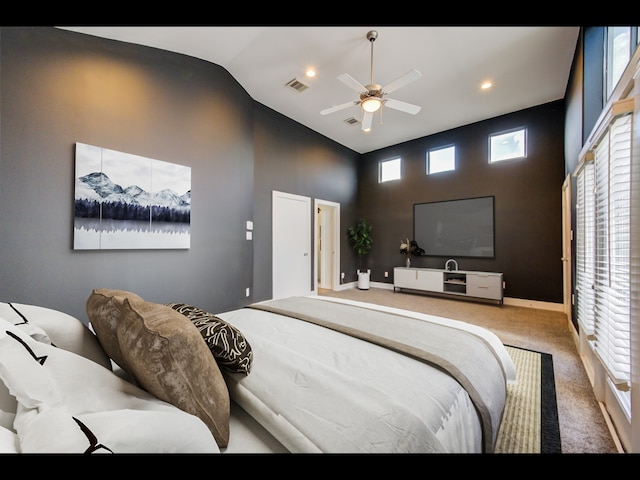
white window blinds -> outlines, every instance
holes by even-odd
[[[595,205],[594,166],[593,157],[584,164],[577,177],[576,228],[576,298],[577,318],[580,325],[589,340],[594,340],[594,333],[595,261]]]
[[[628,390],[630,382],[630,232],[630,179],[631,115],[624,115],[613,120],[598,142],[595,153],[595,221],[594,320],[595,351],[612,380],[620,390]]]

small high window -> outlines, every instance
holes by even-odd
[[[401,158],[397,158],[392,160],[382,161],[379,164],[379,183],[400,179],[401,177]]]
[[[427,174],[432,174],[447,171],[455,170],[455,146],[451,146],[447,147],[434,149],[427,152],[427,169],[426,167]]]
[[[606,41],[606,48],[605,52],[606,58],[605,81],[606,87],[606,95],[605,102],[608,100],[627,66],[631,57],[632,51],[631,46],[632,28],[628,26],[611,26],[607,28]]]
[[[494,134],[489,136],[489,159],[490,163],[511,159],[526,157],[526,129],[523,128],[515,130]]]

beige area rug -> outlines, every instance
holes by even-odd
[[[513,347],[506,347],[516,367],[517,377],[517,383],[507,386],[507,399],[502,423],[498,434],[495,453],[561,453],[560,435],[553,372],[552,360],[550,355]]]

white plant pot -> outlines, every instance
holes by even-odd
[[[366,272],[362,272],[359,270],[357,270],[358,276],[358,288],[362,290],[367,290],[369,289],[370,279],[370,269],[369,270],[368,268]]]

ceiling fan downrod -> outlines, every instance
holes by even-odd
[[[367,33],[366,38],[370,41],[371,47],[371,57],[370,78],[370,84],[374,85],[373,84],[373,60],[374,56],[373,49],[374,42],[378,36],[378,32],[374,30],[372,30]]]

